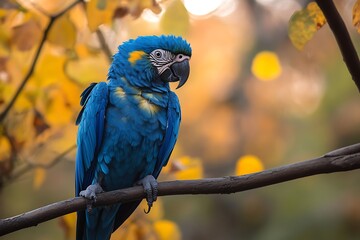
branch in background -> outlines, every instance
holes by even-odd
[[[97,36],[101,47],[103,51],[107,57],[107,58],[110,64],[112,61],[112,57],[113,55],[107,43],[106,42],[105,36],[103,34],[101,30],[102,29],[97,28],[96,33]]]
[[[34,58],[30,67],[27,74],[25,76],[17,90],[4,110],[0,115],[0,123],[3,123],[7,115],[11,109],[30,78],[31,77],[33,73],[39,57],[49,33],[55,21],[78,3],[82,2],[82,0],[77,0],[64,9],[60,12],[52,16],[50,16],[50,19],[48,24],[44,31],[42,38],[34,56]]]
[[[23,167],[19,170],[10,175],[7,179],[9,183],[10,183],[22,176],[28,172],[35,168],[41,168],[48,169],[54,166],[62,160],[67,154],[76,149],[76,145],[73,145],[61,153],[48,163],[44,164],[45,163],[33,163],[29,162]]]
[[[353,44],[344,22],[343,21],[332,0],[316,0],[316,2],[322,11],[327,20],[328,23],[336,39],[337,43],[339,47],[345,63],[359,91],[360,91],[360,61],[355,48]]]
[[[356,144],[333,151],[323,156],[318,158],[267,170],[257,173],[240,176],[233,176],[218,178],[213,178],[197,180],[177,181],[161,182],[158,186],[158,196],[188,194],[226,194],[244,191],[284,182],[296,179],[319,174],[348,171],[360,168],[360,144]],[[58,202],[9,218],[0,220],[0,236],[25,228],[38,225],[38,224],[66,214],[81,210],[85,210],[89,202],[84,198],[78,197]],[[143,188],[139,186],[130,188],[103,193],[98,195],[97,200],[94,204],[94,207],[104,206],[121,202],[128,202],[144,198]]]

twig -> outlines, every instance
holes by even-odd
[[[158,196],[188,194],[227,194],[249,190],[292,180],[300,178],[319,174],[348,171],[360,168],[360,144],[350,146],[336,150],[318,158],[267,170],[257,173],[240,176],[234,176],[196,180],[160,182],[158,186]],[[88,203],[86,199],[79,197],[58,202],[9,218],[0,220],[0,236],[25,228],[30,227],[57,217],[80,210],[85,210]],[[104,206],[121,202],[128,202],[144,198],[143,187],[138,186],[130,188],[103,193],[98,195],[97,200],[94,204],[94,207]]]
[[[50,162],[45,164],[43,163],[32,163],[28,162],[24,167],[17,171],[13,174],[9,176],[8,180],[10,183],[22,176],[34,168],[38,167],[39,168],[49,169],[50,168],[54,166],[58,163],[69,153],[73,150],[76,149],[76,145],[73,145],[57,156]]]
[[[112,55],[113,55],[107,43],[106,44],[106,40],[101,30],[102,29],[97,28],[96,33],[97,36],[100,44],[103,51],[107,57],[108,60],[111,64],[112,60]]]
[[[343,21],[332,0],[316,0],[316,2],[322,11],[327,20],[328,24],[334,35],[341,52],[344,61],[359,91],[360,91],[360,61],[355,48],[353,44],[344,22]]]
[[[28,71],[17,90],[4,110],[0,115],[0,123],[3,123],[4,120],[16,101],[22,91],[33,73],[39,57],[51,28],[56,20],[64,14],[78,3],[83,2],[80,0],[76,0],[78,1],[75,1],[67,7],[60,12],[52,16],[50,16],[50,18],[49,22],[44,31],[42,38],[34,56],[34,58],[30,67]]]

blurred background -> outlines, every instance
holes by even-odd
[[[111,57],[121,42],[142,35],[176,34],[190,41],[193,51],[190,77],[185,87],[175,91],[179,97],[182,108],[182,122],[179,138],[169,164],[163,171],[160,180],[189,179],[244,174],[316,157],[336,148],[359,142],[360,122],[359,94],[347,70],[328,24],[324,25],[300,51],[294,46],[288,36],[289,20],[294,12],[305,8],[309,1],[297,0],[210,0],[95,0],[74,4],[74,0],[5,0],[0,3],[0,111],[4,110],[24,79],[34,62],[34,57],[49,22],[49,16],[65,11],[53,24],[43,45],[33,72],[4,121],[0,123],[0,218],[10,217],[50,203],[74,197],[74,168],[76,132],[75,119],[80,109],[79,96],[89,83],[105,80]],[[230,195],[176,196],[161,197],[149,215],[143,213],[144,205],[114,234],[112,239],[230,239],[360,239],[360,176],[358,171],[310,177],[263,188]],[[36,226],[7,235],[2,239],[55,239],[75,239],[75,213]],[[346,23],[357,49],[360,50],[360,36],[352,23],[352,12],[355,1],[336,0],[336,5]]]

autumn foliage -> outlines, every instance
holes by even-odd
[[[245,1],[226,0],[218,1],[164,0],[92,0],[88,1],[72,0],[61,1],[39,0],[3,0],[0,4],[0,218],[20,212],[33,205],[73,196],[73,170],[77,129],[74,123],[80,109],[79,95],[92,82],[105,81],[112,56],[121,42],[139,35],[158,34],[171,34],[182,35],[190,41],[195,52],[191,60],[192,68],[188,86],[178,93],[183,111],[180,139],[169,165],[163,171],[161,179],[198,179],[206,176],[239,175],[256,172],[288,160],[290,154],[301,158],[358,139],[360,119],[357,96],[352,85],[337,81],[346,75],[332,38],[321,30],[327,27],[325,16],[314,1],[303,7],[298,3],[293,7],[289,6],[279,14],[279,9],[261,0],[251,5]],[[239,235],[247,237],[260,237],[266,234],[280,238],[284,219],[289,217],[289,209],[293,210],[302,221],[304,232],[313,232],[306,224],[309,217],[303,210],[290,207],[299,203],[298,197],[280,198],[293,194],[290,187],[283,191],[259,192],[232,199],[191,200],[177,199],[171,202],[161,199],[157,202],[149,215],[143,214],[144,205],[113,235],[112,239],[157,239],[161,240],[180,239],[217,239],[221,236]],[[339,203],[347,203],[346,207],[339,207],[336,219],[350,229],[344,233],[339,230],[339,236],[352,236],[352,231],[358,233],[360,211],[355,203],[360,199],[360,194],[350,193],[336,199]],[[74,239],[76,214],[71,214],[58,219],[51,227],[52,231],[58,231],[67,239]],[[348,14],[348,24],[354,28],[352,34],[360,33],[360,2],[356,0],[349,13],[343,5],[342,10]],[[331,198],[338,192],[327,190],[328,184],[319,180],[314,183],[321,192],[313,194],[317,200],[322,192]],[[23,206],[7,208],[12,201],[18,202],[30,199]],[[304,185],[298,185],[298,191],[305,195],[310,190]],[[198,223],[201,229],[215,229],[219,232],[189,229]],[[309,207],[318,210],[317,202],[304,201]],[[295,223],[285,231],[290,237],[295,231]],[[43,231],[44,236],[53,236],[52,232]],[[229,217],[230,220],[221,220],[217,216]],[[323,227],[329,227],[334,222],[326,222]],[[320,228],[314,235],[323,236]],[[193,216],[196,223],[188,223]]]

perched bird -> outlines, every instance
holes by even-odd
[[[79,126],[77,140],[78,149],[76,159],[76,195],[91,199],[95,199],[98,193],[139,185],[143,185],[148,205],[150,209],[157,196],[157,178],[161,170],[167,163],[177,139],[181,115],[179,102],[175,93],[170,90],[169,83],[179,81],[178,88],[184,85],[188,78],[190,70],[189,63],[191,55],[191,47],[182,37],[164,36],[143,36],[123,43],[114,57],[108,73],[108,81],[91,84],[82,94],[80,103],[83,107],[76,122]],[[91,211],[78,211],[76,240],[109,239],[112,233],[128,218],[141,201],[96,208]]]

